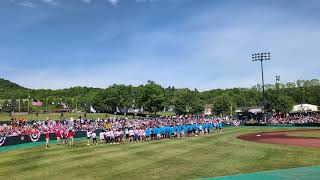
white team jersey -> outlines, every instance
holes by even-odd
[[[105,133],[104,132],[100,132],[99,137],[101,138],[99,139],[104,139],[104,135]]]
[[[114,138],[112,137],[114,137],[114,132],[112,131],[110,131],[110,137]]]
[[[87,137],[90,138],[91,136],[91,132],[88,131],[87,133]]]
[[[91,135],[92,138],[96,138],[96,133],[94,131]]]
[[[129,135],[132,136],[134,135],[134,131],[133,130],[129,130]]]

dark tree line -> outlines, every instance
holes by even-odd
[[[74,87],[66,89],[57,90],[41,89],[38,90],[25,88],[4,79],[0,79],[0,103],[3,111],[17,111],[19,101],[22,112],[27,109],[27,101],[32,99],[40,101],[44,103],[43,107],[31,107],[35,110],[48,108],[50,110],[61,108],[61,101],[71,109],[78,109],[84,111],[88,111],[92,105],[98,112],[115,112],[119,108],[125,108],[138,109],[142,107],[146,112],[155,113],[173,106],[175,112],[179,114],[194,113],[201,113],[205,104],[213,104],[213,111],[218,114],[229,114],[234,112],[237,107],[241,107],[262,106],[262,88],[260,84],[250,88],[216,89],[200,92],[196,89],[192,90],[187,88],[178,89],[173,86],[164,87],[152,81],[148,81],[145,85],[136,86],[115,84],[104,89],[100,88],[82,87]],[[316,105],[320,105],[320,82],[317,78],[312,80],[299,80],[296,82],[282,83],[271,85],[266,85],[266,109],[270,112],[278,111],[279,112],[289,112],[294,104],[307,103]]]

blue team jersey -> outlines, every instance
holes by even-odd
[[[150,129],[148,127],[146,130],[146,136],[150,136]]]
[[[161,127],[161,131],[160,129],[161,133],[161,134],[165,134],[166,130],[165,127]]]
[[[213,129],[214,128],[214,124],[212,123],[208,124],[210,125],[210,129]]]
[[[193,126],[193,130],[197,130],[197,125],[195,123]]]
[[[170,132],[171,134],[174,133],[174,128],[172,127],[170,127]]]
[[[182,129],[182,127],[180,126],[177,127],[177,132],[179,132],[180,133]]]
[[[157,134],[157,128],[152,128],[152,134]]]

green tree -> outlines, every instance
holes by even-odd
[[[231,109],[235,106],[234,105],[230,96],[226,94],[223,94],[215,98],[215,100],[213,102],[213,111],[217,113],[219,115],[224,114],[222,115],[230,114]]]
[[[163,103],[165,99],[164,92],[163,88],[159,85],[152,81],[148,81],[148,82],[144,87],[144,92],[142,98],[143,106],[145,110],[149,111],[150,114],[152,112],[155,113],[162,110],[162,103]]]

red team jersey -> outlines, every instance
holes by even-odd
[[[50,134],[48,130],[46,133],[46,139],[50,139],[50,135],[49,137]]]
[[[68,137],[73,137],[74,135],[74,131],[73,133],[72,131],[68,133]]]
[[[57,139],[59,137],[61,137],[60,130],[58,130],[56,131],[56,135]]]

